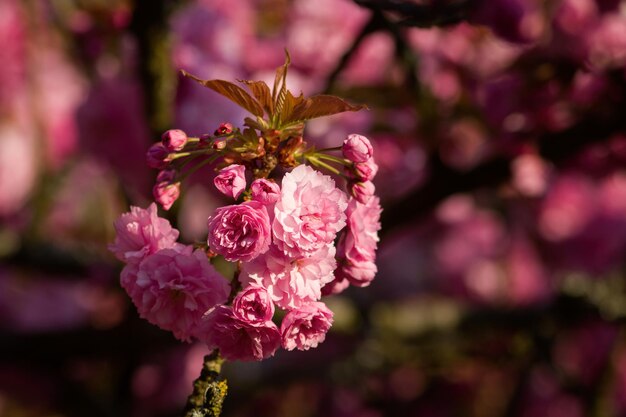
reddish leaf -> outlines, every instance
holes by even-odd
[[[203,80],[190,74],[183,70],[181,70],[182,75],[192,79],[210,89],[226,97],[248,111],[256,116],[263,116],[263,109],[259,103],[242,88],[230,82],[222,80]]]
[[[262,81],[240,80],[240,81],[248,86],[256,99],[261,105],[269,117],[273,112],[273,105],[271,92],[269,88],[266,83]]]
[[[280,115],[280,120],[285,121],[290,120],[295,108],[299,105],[304,102],[304,98],[301,92],[298,97],[294,97],[291,92],[287,90],[286,93],[285,98],[282,109]]]
[[[282,121],[286,123],[294,121],[303,121],[325,116],[332,115],[348,111],[357,111],[368,108],[364,105],[353,106],[339,97],[328,95],[318,95],[306,99],[295,107],[289,119]]]
[[[276,70],[275,79],[272,92],[272,98],[274,106],[274,116],[281,114],[287,93],[286,81],[287,71],[290,64],[290,56],[287,50],[285,50],[286,56],[285,64],[281,67]]]

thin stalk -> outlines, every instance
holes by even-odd
[[[340,171],[334,167],[318,159],[317,160],[317,156],[305,156],[306,159],[312,164],[318,167],[324,168],[329,171],[336,174],[341,175]]]
[[[214,162],[222,155],[214,155],[214,156],[205,160],[201,162],[197,165],[192,168],[188,171],[184,173],[180,179],[180,181],[182,181],[200,169],[201,168]]]
[[[351,163],[345,159],[341,158],[331,155],[321,153],[317,153],[316,152],[315,157],[322,159],[323,159],[334,162],[340,164],[344,166],[348,166],[352,164]]]

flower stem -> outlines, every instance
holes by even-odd
[[[313,165],[318,167],[323,168],[335,174],[341,175],[340,171],[334,167],[318,159],[318,155],[314,156],[306,156],[305,154],[305,158]]]
[[[181,178],[181,181],[188,177],[204,166],[208,165],[212,163],[220,157],[222,155],[213,155],[213,156],[199,163],[184,173]]]
[[[317,152],[321,152],[334,151],[341,150],[342,148],[342,146],[338,146],[336,147],[332,147],[328,148],[318,149]]]
[[[221,414],[223,401],[227,393],[227,382],[220,374],[223,361],[216,349],[210,354],[205,356],[202,370],[200,376],[194,381],[192,394],[188,397],[183,416],[186,417],[219,417]]]
[[[314,155],[318,158],[327,160],[331,161],[347,166],[351,165],[351,163],[345,159],[344,158],[340,158],[335,156],[322,153],[318,153],[321,151],[319,151]]]

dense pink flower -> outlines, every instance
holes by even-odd
[[[323,302],[315,302],[314,303],[306,304],[295,310],[290,311],[283,319],[281,326],[281,330],[282,346],[288,350],[292,350],[296,348],[299,350],[306,350],[317,347],[317,345],[325,340],[326,333],[332,325],[333,319],[333,313]]]
[[[242,165],[233,164],[222,169],[214,179],[214,184],[217,189],[225,195],[237,199],[246,188],[245,167]]]
[[[187,142],[188,138],[185,132],[181,130],[177,129],[170,129],[163,133],[162,138],[162,143],[165,148],[169,151],[179,151],[183,149]]]
[[[359,202],[363,204],[367,204],[367,203],[375,193],[375,188],[374,184],[370,181],[366,181],[362,182],[349,182],[348,186],[351,196]]]
[[[174,170],[162,170],[157,176],[156,181],[157,181],[153,188],[153,197],[165,210],[169,210],[174,203],[180,196],[180,182],[175,181],[176,173]]]
[[[265,287],[278,307],[286,309],[294,308],[306,303],[319,300],[321,296],[321,288],[334,279],[333,272],[336,267],[335,248],[332,244],[328,244],[309,256],[297,259],[290,258],[274,246],[265,254],[251,262],[243,265],[241,279],[243,284],[253,283]]]
[[[121,260],[129,264],[137,264],[147,256],[160,250],[174,247],[179,234],[178,230],[172,228],[168,220],[158,217],[156,204],[152,203],[147,209],[131,206],[131,211],[123,214],[115,221],[114,226],[116,233],[115,241],[108,248]]]
[[[373,148],[368,138],[357,134],[351,134],[343,141],[342,152],[344,157],[349,160],[356,163],[361,163],[365,162],[371,158],[373,154]]]
[[[168,165],[169,161],[167,160],[169,153],[168,151],[162,143],[159,142],[152,145],[148,150],[146,154],[146,161],[148,166],[155,169],[163,169]]]
[[[338,257],[341,261],[337,272],[337,277],[348,279],[351,284],[358,286],[367,286],[375,276],[377,269],[375,264],[378,233],[381,227],[379,222],[381,210],[378,197],[373,196],[367,204],[362,204],[355,200],[351,200],[346,211],[348,218],[348,226],[346,232],[342,235],[338,247]]]
[[[147,257],[137,266],[131,265],[129,273],[122,275],[122,285],[131,297],[141,317],[163,329],[172,331],[179,340],[188,341],[198,331],[204,313],[218,304],[225,303],[228,299],[230,288],[228,281],[215,270],[202,250],[193,252],[165,249]]]
[[[261,324],[272,319],[275,310],[274,305],[269,294],[265,288],[255,285],[250,285],[239,292],[233,301],[233,311],[235,316],[242,321],[252,324]]]
[[[272,356],[280,346],[280,333],[276,325],[269,320],[260,324],[253,324],[240,320],[234,313],[231,307],[221,305],[215,308],[205,316],[202,333],[197,336],[206,343],[210,349],[219,349],[221,356],[227,360],[258,361]]]
[[[208,224],[208,243],[211,250],[223,256],[227,261],[250,261],[268,250],[271,242],[271,229],[269,215],[264,205],[256,201],[248,201],[238,205],[232,205],[218,208],[213,216],[209,217]]]
[[[251,185],[251,195],[253,200],[258,201],[266,205],[273,204],[279,200],[280,196],[280,189],[279,185],[272,181],[266,179],[260,178],[262,179],[256,179]]]
[[[282,184],[281,197],[276,204],[274,211],[273,232],[275,244],[286,254],[292,257],[298,257],[312,253],[334,241],[337,232],[345,226],[345,210],[347,206],[347,198],[344,192],[335,187],[334,181],[328,176],[324,175],[308,166],[300,165],[284,176]]]
[[[350,283],[349,281],[341,276],[336,276],[334,280],[322,287],[322,295],[326,296],[327,295],[339,294],[349,287]]]
[[[18,125],[13,126],[2,123],[0,127],[0,169],[0,210],[0,216],[18,212],[26,202],[35,184],[37,173],[38,149],[36,137]]]

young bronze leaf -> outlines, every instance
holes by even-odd
[[[271,92],[269,88],[265,82],[259,81],[241,80],[241,82],[247,85],[250,89],[252,93],[257,100],[261,105],[265,111],[269,118],[272,116],[273,110],[273,105]]]
[[[277,103],[279,93],[282,89],[278,89],[282,82],[283,89],[285,87],[285,81],[288,67],[290,64],[290,56],[287,50],[285,50],[286,55],[286,59],[284,65],[280,67],[276,70],[275,78],[272,90],[272,99],[273,103]]]
[[[280,120],[282,121],[291,120],[291,116],[295,108],[299,105],[304,102],[304,98],[301,92],[298,97],[294,97],[291,92],[287,90],[286,93],[284,103],[282,110],[280,114]]]
[[[263,126],[262,126],[256,121],[248,117],[247,116],[244,120],[244,126],[247,126],[253,129],[260,130],[258,131],[263,130]]]
[[[226,97],[248,111],[256,116],[263,116],[263,109],[259,103],[242,88],[230,82],[222,80],[203,80],[181,69],[181,74],[186,77],[190,78],[210,89]]]
[[[332,115],[348,111],[357,111],[368,108],[364,105],[353,106],[339,97],[328,95],[318,95],[306,99],[295,107],[289,119],[282,122],[286,123],[296,121],[303,121],[320,117]]]

